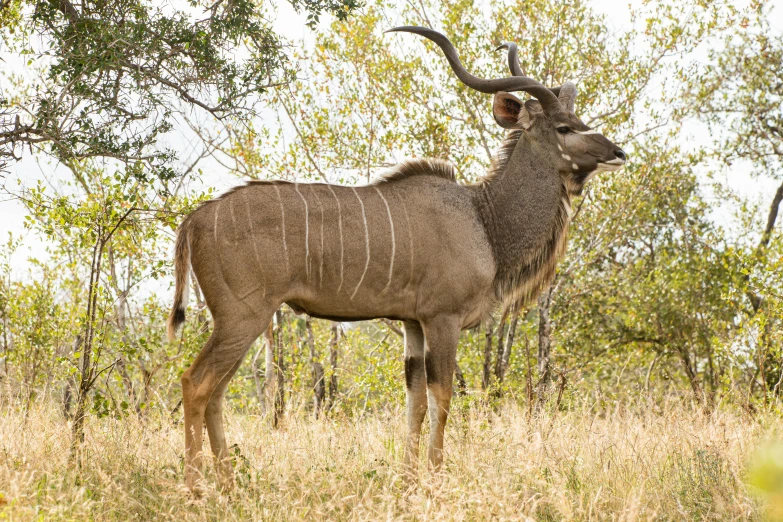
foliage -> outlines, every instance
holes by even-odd
[[[712,153],[729,166],[735,161],[749,160],[760,174],[766,174],[779,179],[783,174],[783,89],[778,74],[783,61],[783,37],[770,28],[771,6],[763,2],[753,4],[755,8],[752,19],[743,21],[741,27],[728,35],[722,47],[711,48],[705,66],[691,71],[685,85],[688,108],[708,125],[716,139]]]
[[[72,369],[68,364],[67,356],[71,351],[77,319],[75,312],[82,298],[78,280],[73,277],[72,267],[63,266],[58,277],[55,273],[55,268],[31,259],[29,282],[15,281],[10,278],[10,268],[7,256],[3,261],[5,279],[0,285],[0,326],[3,348],[3,379],[10,383],[19,384],[16,392],[28,408],[36,396],[47,397],[58,382],[51,379],[51,375],[67,375]],[[8,255],[14,251],[18,241],[10,235],[6,246]]]
[[[741,267],[746,285],[745,290],[750,306],[742,310],[743,318],[757,368],[750,386],[751,393],[755,387],[757,375],[764,393],[778,395],[783,379],[779,338],[783,323],[781,314],[779,270],[774,269],[780,264],[780,227],[776,226],[783,195],[783,86],[778,78],[783,58],[783,37],[769,25],[773,7],[765,2],[753,2],[751,12],[733,31],[729,32],[722,44],[709,50],[707,63],[692,66],[683,82],[684,104],[678,111],[684,116],[696,117],[708,126],[713,144],[706,155],[724,165],[741,167],[756,176],[773,180],[779,185],[769,201],[763,201],[763,208],[748,207],[744,221],[751,219],[758,222],[744,228],[752,230],[744,239],[746,255],[734,251],[734,263]]]
[[[649,391],[653,365],[671,372],[669,362],[683,366],[680,373],[699,401],[704,399],[700,381],[705,380],[714,394],[725,373],[743,367],[741,352],[726,350],[736,338],[736,313],[749,305],[742,294],[737,295],[736,288],[742,288],[742,275],[735,263],[734,252],[715,225],[705,218],[706,205],[699,193],[693,172],[694,160],[678,154],[676,145],[669,140],[648,142],[646,148],[636,148],[640,161],[620,175],[625,180],[609,184],[603,181],[586,197],[590,199],[589,209],[580,217],[579,229],[598,229],[614,239],[592,255],[584,256],[595,240],[593,234],[575,234],[573,249],[582,257],[573,270],[560,272],[562,290],[554,306],[558,336],[564,343],[563,356],[573,367],[597,371],[597,381],[607,377],[602,356],[608,356],[622,369],[622,359],[637,357],[636,365],[646,360],[650,371],[645,375],[643,366],[637,368],[636,383]]]
[[[270,27],[266,4],[245,0],[225,2],[190,2],[186,9],[173,9],[144,0],[126,0],[118,2],[82,2],[75,5],[67,0],[56,2],[14,1],[3,16],[3,40],[16,62],[24,60],[38,76],[34,84],[10,75],[27,88],[13,95],[0,90],[0,158],[12,158],[26,146],[39,148],[66,163],[91,158],[111,158],[125,162],[143,162],[148,168],[130,171],[142,182],[170,180],[177,175],[171,165],[174,152],[158,146],[161,136],[171,131],[177,118],[194,109],[218,119],[246,118],[255,114],[262,95],[270,88],[292,81],[293,73],[282,42]],[[345,2],[297,1],[294,5],[309,12],[314,24],[321,13],[335,13],[342,19],[359,4],[351,0]]]

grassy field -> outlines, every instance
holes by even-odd
[[[760,520],[769,515],[764,498],[754,494],[746,483],[748,466],[760,448],[783,433],[783,420],[770,414],[750,416],[720,410],[707,416],[682,407],[648,408],[644,414],[633,414],[621,409],[603,414],[564,412],[528,420],[524,412],[510,405],[499,414],[474,407],[458,409],[451,417],[447,436],[445,471],[436,475],[423,471],[417,484],[405,480],[401,462],[405,415],[399,411],[359,419],[316,420],[291,415],[280,430],[271,429],[262,417],[227,413],[228,443],[237,443],[235,466],[239,486],[228,496],[210,489],[203,498],[192,499],[182,485],[182,428],[156,419],[90,419],[82,469],[69,463],[69,428],[55,409],[40,405],[26,417],[16,409],[4,406],[0,414],[0,520],[597,520]],[[211,462],[206,473],[214,485]]]

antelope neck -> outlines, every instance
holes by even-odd
[[[526,300],[554,274],[554,261],[563,251],[568,220],[570,199],[561,176],[552,166],[551,160],[545,152],[530,142],[526,135],[522,134],[502,171],[474,186],[476,191],[474,200],[492,248],[496,264],[495,290],[498,298],[505,300],[511,293]]]

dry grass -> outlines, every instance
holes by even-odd
[[[507,407],[501,416],[475,408],[458,410],[449,423],[445,471],[437,476],[424,472],[415,487],[404,481],[401,460],[404,420],[402,411],[355,420],[317,421],[290,417],[283,429],[273,430],[259,417],[229,413],[227,420],[228,439],[242,450],[235,462],[238,486],[229,497],[212,490],[202,499],[192,500],[182,486],[182,435],[179,427],[155,420],[90,420],[84,465],[80,471],[69,465],[69,429],[55,410],[41,406],[22,424],[23,415],[5,406],[0,415],[0,519],[23,520],[315,520],[523,520],[761,520],[763,506],[743,482],[746,464],[757,445],[779,433],[783,422],[772,415],[754,419],[723,411],[708,416],[673,407],[663,414],[616,412],[605,416],[582,413],[559,413],[530,421],[515,407]],[[211,465],[208,478],[215,483]]]

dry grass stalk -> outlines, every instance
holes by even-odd
[[[154,520],[522,520],[746,520],[762,518],[762,506],[743,483],[744,467],[756,445],[780,432],[783,422],[774,416],[753,418],[720,409],[708,416],[682,407],[669,407],[664,414],[649,413],[635,414],[622,410],[602,415],[580,412],[543,413],[529,418],[521,408],[507,405],[500,415],[477,408],[456,408],[450,421],[445,470],[435,477],[424,471],[417,486],[406,483],[402,466],[404,411],[353,419],[316,421],[305,415],[287,417],[282,429],[274,430],[258,416],[227,413],[227,435],[233,447],[237,486],[229,497],[211,489],[203,499],[193,500],[183,486],[181,428],[162,418],[91,419],[86,430],[84,468],[79,472],[69,465],[70,430],[55,407],[42,405],[31,412],[23,432],[20,410],[4,406],[0,420],[0,517],[15,520]]]

